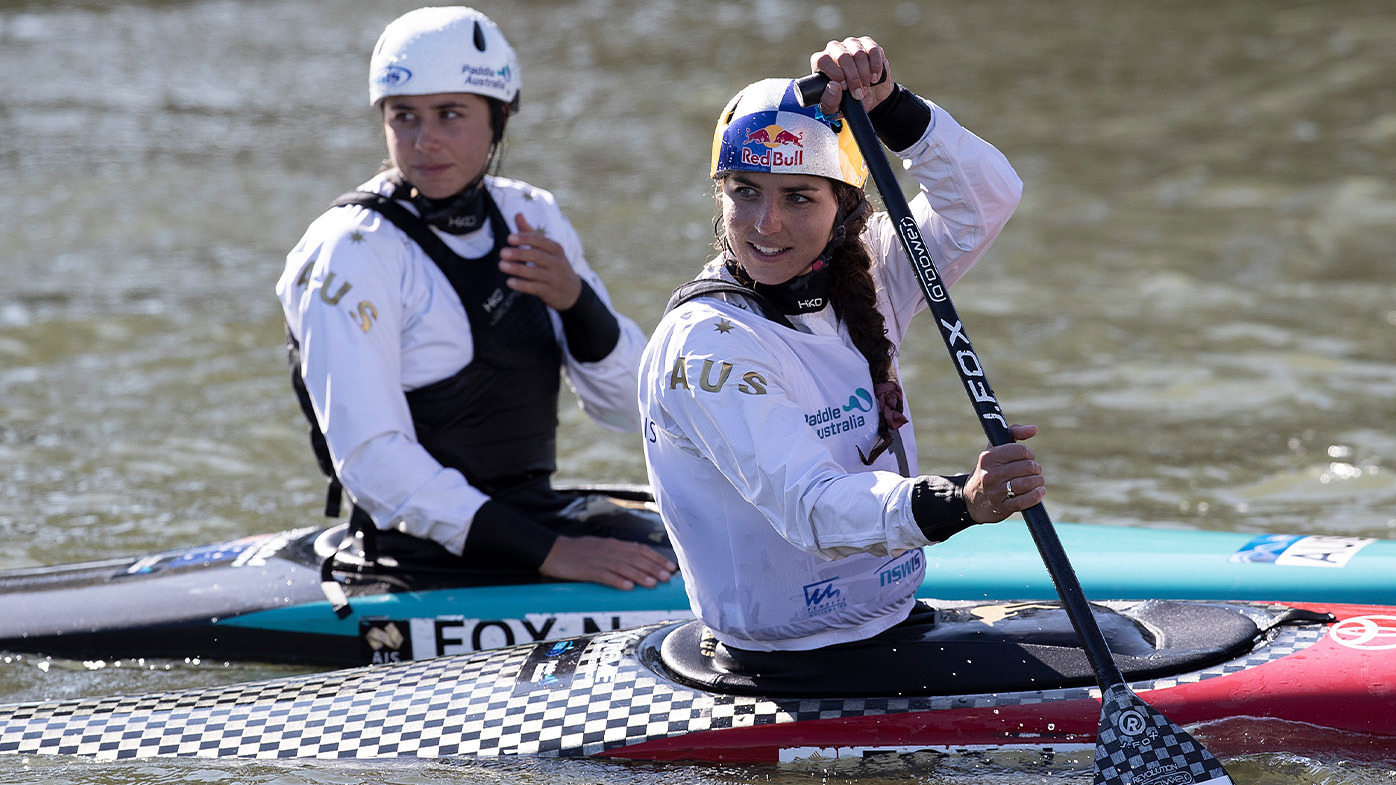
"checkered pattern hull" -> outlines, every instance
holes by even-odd
[[[800,744],[838,746],[867,719],[892,728],[911,714],[920,719],[902,725],[925,729],[891,741],[930,747],[956,742],[954,738],[934,738],[934,718],[962,712],[1036,714],[1057,704],[1079,706],[1086,719],[1085,742],[1093,733],[1100,692],[1091,688],[963,696],[834,700],[771,699],[710,694],[675,683],[642,663],[656,657],[644,640],[662,625],[575,638],[571,658],[549,659],[548,643],[484,653],[189,691],[0,707],[0,754],[80,755],[105,760],[171,756],[259,758],[430,758],[517,755],[571,757],[629,753],[623,747],[657,745],[668,750],[656,757],[703,757],[703,739],[741,747],[743,729],[762,729],[773,760],[782,743],[768,740],[781,724],[806,723]],[[1179,677],[1136,683],[1133,688],[1144,694],[1226,678],[1307,649],[1324,637],[1323,627],[1281,628],[1270,643],[1241,658]],[[997,738],[1009,744],[1034,744],[1006,729]]]

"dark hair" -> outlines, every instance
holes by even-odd
[[[887,336],[884,316],[877,307],[876,286],[871,274],[871,255],[861,236],[873,211],[862,189],[839,181],[831,181],[838,206],[835,227],[843,225],[843,240],[832,249],[829,264],[830,281],[828,296],[836,317],[847,325],[851,340],[868,362],[874,384],[895,380],[893,365],[894,346]]]

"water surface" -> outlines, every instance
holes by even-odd
[[[896,76],[1004,150],[1027,184],[1024,202],[990,253],[952,293],[1010,418],[1043,427],[1034,445],[1052,481],[1049,507],[1057,519],[1161,527],[1396,537],[1396,267],[1396,9],[1370,2],[975,3],[628,2],[484,3],[521,52],[523,111],[512,125],[503,171],[555,191],[621,308],[649,329],[668,294],[707,258],[713,203],[706,171],[715,116],[732,92],[762,76],[803,74],[809,52],[846,33],[869,33],[888,46]],[[383,24],[416,4],[397,0],[0,2],[0,162],[10,179],[0,198],[0,569],[213,542],[313,522],[322,489],[287,380],[279,309],[271,292],[285,253],[325,205],[375,172],[384,148],[366,93],[366,57]],[[1084,767],[1025,768],[981,761],[929,763],[910,772],[796,773],[762,770],[537,762],[455,766],[163,762],[128,764],[32,759],[0,765],[0,783],[701,782],[1088,782]],[[292,669],[207,662],[79,663],[0,655],[0,698],[22,700],[192,686],[276,675]],[[900,358],[927,472],[965,469],[984,440],[928,320]],[[601,432],[571,407],[564,414],[561,473],[570,479],[644,480],[638,438]],[[1357,764],[1276,754],[1233,761],[1240,783],[1393,783],[1396,763]]]

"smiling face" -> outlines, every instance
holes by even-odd
[[[485,98],[470,92],[386,97],[382,107],[384,127],[391,163],[426,197],[436,199],[452,196],[463,189],[481,175],[488,164],[493,138],[490,108]]]
[[[758,283],[780,284],[808,271],[830,239],[838,206],[831,182],[820,176],[737,171],[722,178],[720,202],[727,243],[742,269]]]

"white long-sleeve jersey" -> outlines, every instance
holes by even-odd
[[[338,476],[353,502],[368,512],[379,526],[434,540],[460,554],[476,511],[489,499],[454,469],[445,468],[418,443],[404,393],[453,376],[473,361],[474,349],[471,326],[460,299],[441,270],[418,245],[380,213],[358,206],[341,206],[321,214],[290,253],[276,288],[290,331],[300,344],[301,371]],[[587,414],[601,426],[614,431],[639,430],[634,398],[638,360],[646,336],[632,320],[616,312],[620,338],[610,355],[594,363],[577,362],[567,350],[559,315],[548,310],[562,351],[564,374]],[[608,290],[586,262],[580,240],[550,193],[511,179],[486,177],[486,186],[512,231],[517,231],[517,213],[562,246],[572,267],[610,308]],[[454,252],[469,259],[488,253],[495,243],[487,223],[483,229],[462,236],[436,232]],[[358,188],[389,195],[393,188],[385,172]]]
[[[659,324],[642,357],[640,399],[649,477],[680,562],[692,608],[723,643],[749,650],[809,649],[867,638],[904,619],[925,574],[921,547],[930,544],[917,525],[910,506],[913,480],[897,473],[897,460],[889,451],[865,467],[856,448],[868,451],[877,439],[878,418],[869,367],[830,308],[790,317],[797,331],[762,318],[739,294],[697,298],[672,310]],[[1003,155],[932,104],[932,120],[923,138],[899,155],[921,188],[911,207],[947,285],[954,283],[982,256],[1017,206],[1023,184]],[[875,214],[862,238],[872,251],[877,297],[891,341],[900,346],[913,316],[927,305],[889,217]],[[909,425],[900,429],[913,477],[916,473],[914,434]],[[729,277],[720,262],[710,262],[700,277]]]

